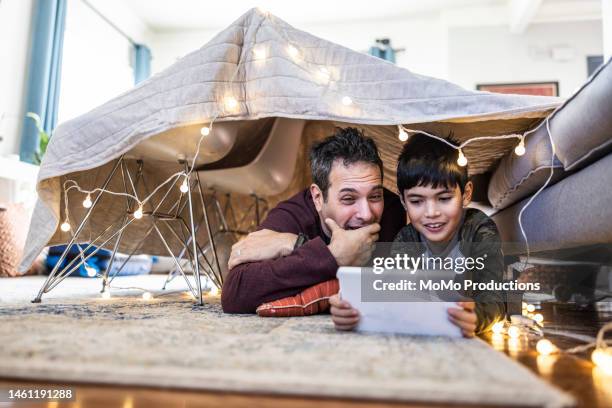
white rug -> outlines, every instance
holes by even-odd
[[[208,303],[200,308],[186,294],[174,293],[144,302],[135,290],[116,292],[111,300],[100,299],[98,280],[71,278],[61,284],[38,304],[30,304],[42,283],[41,277],[0,279],[0,377],[58,381],[122,384],[216,390],[463,404],[472,403],[508,406],[571,406],[572,398],[544,382],[525,368],[479,340],[434,338],[346,333],[335,332],[328,315],[297,318],[261,318],[250,315],[226,315],[221,312],[218,298],[207,298]],[[116,278],[114,286],[160,289],[164,276]],[[185,282],[175,279],[168,291],[182,288]]]

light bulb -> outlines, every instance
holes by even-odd
[[[265,59],[267,55],[265,48],[262,46],[259,47],[255,48],[254,47],[253,51],[255,58],[259,60]]]
[[[218,288],[214,285],[210,288],[209,295],[214,296],[218,295],[219,292]]]
[[[611,346],[604,349],[600,348],[596,348],[593,352],[591,356],[592,361],[597,367],[601,368],[604,372],[608,373],[612,373],[612,350]]]
[[[83,202],[83,207],[87,208],[91,208],[92,204],[92,202],[90,194],[87,194],[87,196]]]
[[[104,291],[103,293],[102,291],[101,297],[104,299],[110,299],[111,297],[111,295],[109,291]]]
[[[401,129],[400,128],[398,137],[400,141],[404,142],[408,140],[409,137],[408,133],[403,129]]]
[[[526,150],[523,138],[522,137],[519,143],[515,148],[514,151],[517,156],[522,156],[524,155]]]
[[[519,337],[520,333],[520,329],[516,326],[510,326],[507,331],[507,333],[510,338],[515,339]]]
[[[544,319],[543,315],[539,313],[537,313],[533,315],[533,320],[534,320],[538,323],[542,323]]]
[[[289,45],[287,48],[287,50],[289,54],[292,58],[296,58],[299,57],[299,53],[298,49],[294,46],[293,45]]]
[[[537,352],[541,355],[549,355],[554,353],[557,351],[557,347],[550,341],[547,339],[542,339],[537,342],[536,347]]]
[[[225,100],[225,106],[230,110],[234,110],[238,105],[238,101],[233,97],[227,97]]]
[[[527,312],[531,313],[535,311],[535,306],[531,304],[528,304],[526,308]]]
[[[62,230],[60,231],[66,232],[70,230],[71,228],[71,227],[67,219],[61,224],[60,228]]]
[[[498,321],[500,322],[496,322],[492,327],[492,332],[495,334],[499,334],[503,333],[504,327],[504,322],[502,321]]]
[[[330,78],[330,73],[328,69],[324,67],[320,67],[319,69],[318,76],[325,80],[329,80]]]
[[[85,267],[84,267],[88,277],[95,277],[97,273],[96,269],[95,268],[91,266],[86,264]]]
[[[142,205],[140,205],[137,210],[133,213],[134,218],[137,219],[141,219],[143,216],[143,210]]]
[[[457,160],[457,164],[462,167],[466,166],[468,161],[467,160],[467,159],[460,148],[459,151],[459,155]]]
[[[344,96],[342,99],[342,104],[346,106],[347,106],[351,105],[353,101],[352,100],[349,96]]]
[[[142,295],[142,299],[146,301],[150,300],[154,297],[153,296],[150,292],[144,292]]]
[[[205,126],[201,128],[200,132],[202,136],[208,136],[210,133],[210,128],[207,126]]]
[[[522,309],[526,309],[528,304],[524,302],[522,302]]]
[[[186,177],[180,187],[180,191],[183,193],[187,193],[189,190],[189,188],[187,183],[187,179]]]

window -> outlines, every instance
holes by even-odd
[[[82,0],[68,0],[61,73],[60,96],[58,119],[58,124],[87,112],[133,87],[134,83],[133,69],[130,65],[130,57],[132,50],[132,44],[92,10]]]

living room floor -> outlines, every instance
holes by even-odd
[[[77,398],[74,402],[56,403],[15,403],[19,407],[73,407],[86,408],[120,406],[125,408],[144,407],[250,407],[258,406],[275,407],[309,407],[315,404],[320,408],[335,407],[420,407],[424,404],[405,404],[371,401],[357,401],[337,399],[298,398],[248,394],[190,391],[155,388],[97,385],[91,384],[61,384],[71,386],[76,392]],[[578,407],[612,407],[612,376],[601,374],[590,361],[590,352],[579,354],[575,356],[541,357],[535,350],[535,345],[526,342],[512,343],[507,340],[499,343],[490,334],[482,337],[491,345],[527,367],[544,379],[573,395],[578,400]],[[543,303],[541,312],[544,316],[545,327],[553,328],[558,332],[564,332],[572,336],[595,336],[599,328],[612,320],[612,302],[600,302],[585,308],[579,308],[574,305],[551,303]],[[39,387],[59,384],[1,379],[0,389],[20,387]],[[565,349],[584,343],[572,337],[547,335],[560,348]],[[438,405],[425,405],[429,407]]]

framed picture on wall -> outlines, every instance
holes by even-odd
[[[550,82],[512,83],[488,84],[477,84],[477,90],[497,93],[547,96],[559,96],[559,83],[555,80]]]

